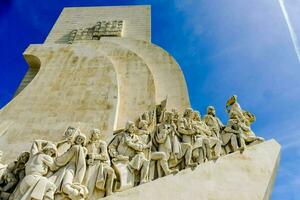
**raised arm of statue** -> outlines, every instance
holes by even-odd
[[[41,151],[44,145],[45,145],[49,142],[48,141],[42,140],[35,140],[32,145],[31,148],[30,152],[31,156],[32,156]]]
[[[128,146],[137,151],[142,151],[147,147],[141,143],[134,140],[135,138],[134,136],[133,139],[130,135],[126,135],[125,138],[125,142]]]
[[[52,157],[48,156],[44,156],[41,158],[43,163],[47,166],[48,166],[51,171],[55,171],[59,168],[57,167],[59,166],[55,165],[54,160]]]
[[[60,148],[63,144],[70,142],[66,140],[62,140],[62,141],[57,142],[56,146],[58,147],[56,148]]]

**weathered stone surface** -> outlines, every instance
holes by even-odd
[[[99,21],[106,20],[124,20],[124,29],[122,35],[124,37],[147,41],[151,41],[151,11],[150,6],[103,6],[101,7],[83,7],[65,8],[51,31],[45,42],[46,43],[67,43],[68,34],[74,29],[85,28],[91,27]]]
[[[170,55],[150,42],[150,6],[145,6],[121,7],[65,8],[44,44],[36,45],[30,45],[24,53],[24,57],[28,63],[30,70],[19,88],[16,97],[0,111],[0,149],[6,149],[10,154],[4,153],[3,158],[4,162],[14,159],[20,152],[29,148],[32,140],[39,139],[45,139],[55,141],[60,139],[65,129],[69,126],[79,127],[85,133],[94,128],[99,128],[104,134],[104,140],[108,142],[113,136],[113,131],[124,127],[126,120],[134,121],[141,114],[153,108],[168,96],[168,109],[175,108],[181,111],[185,108],[190,106],[186,84],[179,66]],[[122,36],[118,38],[104,37],[99,40],[87,40],[70,44],[60,39],[74,29],[89,27],[102,20],[123,20],[124,24]]]
[[[83,131],[85,132],[93,127],[98,127],[107,135],[113,132],[117,109],[118,101],[118,82],[115,67],[109,58],[99,52],[95,52],[91,49],[81,46],[51,45],[53,46],[33,45],[26,50],[25,55],[30,65],[33,58],[39,60],[41,64],[39,72],[29,85],[6,106],[1,110],[0,119],[3,129],[0,142],[0,148],[10,152],[10,154],[4,153],[4,158],[12,159],[22,151],[28,149],[31,141],[40,138],[54,141],[58,141],[66,127],[70,125],[82,127]]]
[[[123,192],[117,193],[112,196],[104,198],[107,200],[139,200],[137,199],[178,200],[194,199],[205,200],[207,199],[212,200],[266,200],[270,198],[270,193],[274,180],[280,157],[280,145],[274,140],[270,140],[260,144],[249,147],[243,153],[237,152],[221,157],[216,161],[211,161],[200,165],[194,170],[185,170],[181,171],[176,175],[170,175]]]
[[[167,109],[176,108],[181,112],[186,108],[190,106],[189,97],[184,77],[182,72],[178,64],[174,58],[168,53],[160,47],[154,44],[139,40],[135,40],[128,38],[110,38],[106,37],[101,41],[109,41],[120,45],[129,49],[134,52],[142,58],[149,68],[149,69],[153,75],[155,87],[156,102],[160,102],[165,99],[167,93],[168,100]]]

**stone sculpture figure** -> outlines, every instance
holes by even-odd
[[[150,148],[152,144],[145,144],[139,137],[136,133],[136,128],[133,122],[127,122],[126,126],[126,130],[124,135],[124,139],[129,151],[128,152],[127,156],[128,156],[130,161],[129,164],[129,169],[133,169],[134,170],[139,171],[138,174],[140,177],[140,184],[142,184],[148,182],[148,172],[150,160],[146,158],[144,151]]]
[[[25,169],[26,175],[10,198],[10,200],[29,200],[33,199],[38,200],[54,200],[54,195],[56,188],[55,184],[49,180],[46,176],[52,171],[58,169],[54,163],[54,159],[57,154],[57,150],[55,145],[51,142],[40,140],[38,140],[33,142],[30,153],[30,158],[27,163]]]
[[[226,154],[237,151],[239,148],[239,144],[242,151],[245,147],[245,142],[243,138],[242,137],[242,131],[240,128],[238,123],[239,123],[237,119],[229,119],[225,128],[221,135],[222,139]]]
[[[159,123],[161,122],[165,111],[166,111],[167,99],[168,98],[164,99],[159,105],[157,105],[155,110],[156,116],[156,122]]]
[[[86,136],[81,133],[77,129],[77,135],[75,135],[74,140],[71,147],[66,152],[59,156],[55,159],[55,163],[60,169],[56,173],[51,176],[51,180],[53,180],[57,187],[57,194],[55,198],[67,199],[76,200],[83,200],[86,196],[88,192],[86,187],[82,183],[86,170],[86,156],[87,150],[84,146],[86,141]]]
[[[264,139],[260,137],[257,137],[250,127],[251,123],[255,121],[255,116],[252,114],[248,112],[243,110],[237,100],[237,96],[235,95],[233,95],[226,103],[226,109],[229,115],[229,118],[232,119],[236,119],[239,121],[238,124],[242,131],[242,136],[247,144],[255,144],[264,141]]]
[[[158,177],[159,177],[163,176],[160,169],[162,169],[164,173],[164,175],[169,175],[169,174],[177,172],[177,170],[170,170],[168,164],[168,157],[166,153],[158,151],[152,143],[153,141],[153,133],[150,131],[148,131],[148,122],[142,119],[139,123],[139,129],[138,134],[141,139],[143,143],[147,144],[152,147],[150,148],[145,151],[144,152],[146,156],[150,161],[149,179],[152,180],[156,178],[156,173]],[[154,127],[154,132],[156,128],[157,127]]]
[[[30,154],[29,152],[22,152],[19,156],[16,161],[14,161],[9,164],[8,165],[2,177],[0,184],[1,187],[0,188],[1,193],[0,196],[2,199],[8,199],[8,198],[10,195],[15,189],[17,185],[25,176],[25,165],[27,162],[29,158]]]
[[[129,187],[133,187],[133,181],[142,184],[148,181],[148,175],[149,165],[150,161],[146,157],[144,153],[145,150],[150,148],[151,146],[148,144],[143,143],[143,142],[136,133],[136,127],[134,123],[128,120],[124,131],[117,134],[113,139],[109,145],[108,148],[109,153],[112,158],[112,162],[118,176],[120,183],[119,189],[116,190],[122,190]],[[129,172],[127,170],[128,168]]]
[[[241,122],[240,119],[236,113],[237,112],[232,112],[230,115],[230,120],[234,121],[235,124],[237,124],[237,127],[241,132],[240,138],[241,142],[240,144],[242,148],[245,148],[247,144],[248,145],[253,145],[264,141],[264,138],[260,137],[257,137],[253,131],[252,131],[250,126],[248,125],[249,121]],[[245,146],[244,144],[245,142]]]
[[[173,122],[173,116],[172,112],[166,111],[163,118],[162,117],[162,122],[158,125],[155,136],[155,140],[158,145],[158,151],[160,152],[164,152],[167,156],[167,158],[169,162],[169,167],[172,168],[179,167],[178,164],[182,161],[183,166],[179,168],[184,168],[194,166],[191,162],[192,147],[190,144],[184,143],[180,143],[177,133],[177,128],[175,124]]]
[[[237,101],[237,95],[233,95],[226,103],[226,110],[228,113],[230,117],[234,112],[234,114],[240,121],[244,123],[246,120],[246,119],[244,115],[244,111],[242,109],[240,105]]]
[[[116,177],[115,173],[113,169],[110,165],[110,159],[107,150],[107,146],[106,142],[101,140],[101,135],[100,130],[94,128],[91,132],[91,136],[90,140],[87,145],[88,154],[87,155],[87,164],[88,166],[83,183],[88,189],[89,193],[86,199],[91,199],[91,200],[102,197],[111,195],[113,192],[113,184]]]
[[[201,120],[201,116],[199,112],[198,111],[194,111],[193,114],[192,128],[193,128],[196,134],[195,135],[195,140],[200,148],[198,148],[198,151],[193,150],[193,154],[196,154],[196,162],[199,164],[208,160],[207,152],[210,152],[210,141],[209,136],[211,136],[211,132],[208,126]]]
[[[224,126],[221,121],[216,115],[215,108],[212,106],[208,106],[207,111],[207,113],[204,117],[204,121],[211,131],[211,135],[209,137],[209,141],[211,149],[213,149],[214,153],[214,155],[213,157],[211,151],[208,151],[207,154],[209,160],[214,159],[216,159],[220,157],[222,149],[222,143],[220,134],[221,132],[224,128]]]
[[[58,152],[58,156],[61,155],[67,151],[72,145],[74,138],[75,135],[78,129],[75,128],[71,126],[69,126],[66,130],[63,135],[63,140],[58,142],[57,145]]]
[[[173,116],[173,120],[174,124],[177,124],[179,119],[179,113],[177,109],[173,108],[172,110]]]
[[[192,151],[192,156],[193,160],[199,160],[200,154],[199,152],[202,147],[202,142],[201,138],[197,137],[196,136],[196,132],[194,128],[193,127],[193,110],[190,108],[186,108],[183,114],[183,116],[178,119],[177,125],[178,127],[178,131],[181,137],[183,145],[191,145]],[[194,166],[197,163],[193,163]]]

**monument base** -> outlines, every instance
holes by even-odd
[[[217,160],[201,164],[194,170],[189,169],[181,171],[176,175],[170,175],[120,193],[116,193],[113,195],[105,198],[105,200],[138,200],[142,199],[147,200],[153,199],[160,200],[185,200],[189,199],[206,200],[268,200],[270,196],[280,158],[280,145],[273,139],[250,147],[248,147],[243,153],[237,152],[221,157]]]

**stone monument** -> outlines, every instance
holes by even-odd
[[[29,69],[18,89],[13,100],[0,110],[0,149],[3,153],[3,160],[1,165],[0,184],[0,199],[23,200],[36,199],[41,200],[48,199],[94,200],[102,198],[115,199],[269,199],[279,160],[280,145],[273,140],[267,141],[255,135],[250,126],[255,120],[255,115],[240,108],[236,94],[225,103],[229,119],[225,126],[219,119],[213,106],[208,107],[206,115],[202,118],[199,112],[190,108],[189,97],[183,73],[174,58],[161,48],[151,42],[151,13],[150,6],[114,6],[112,7],[95,7],[65,8],[44,43],[30,45],[24,53]]]

